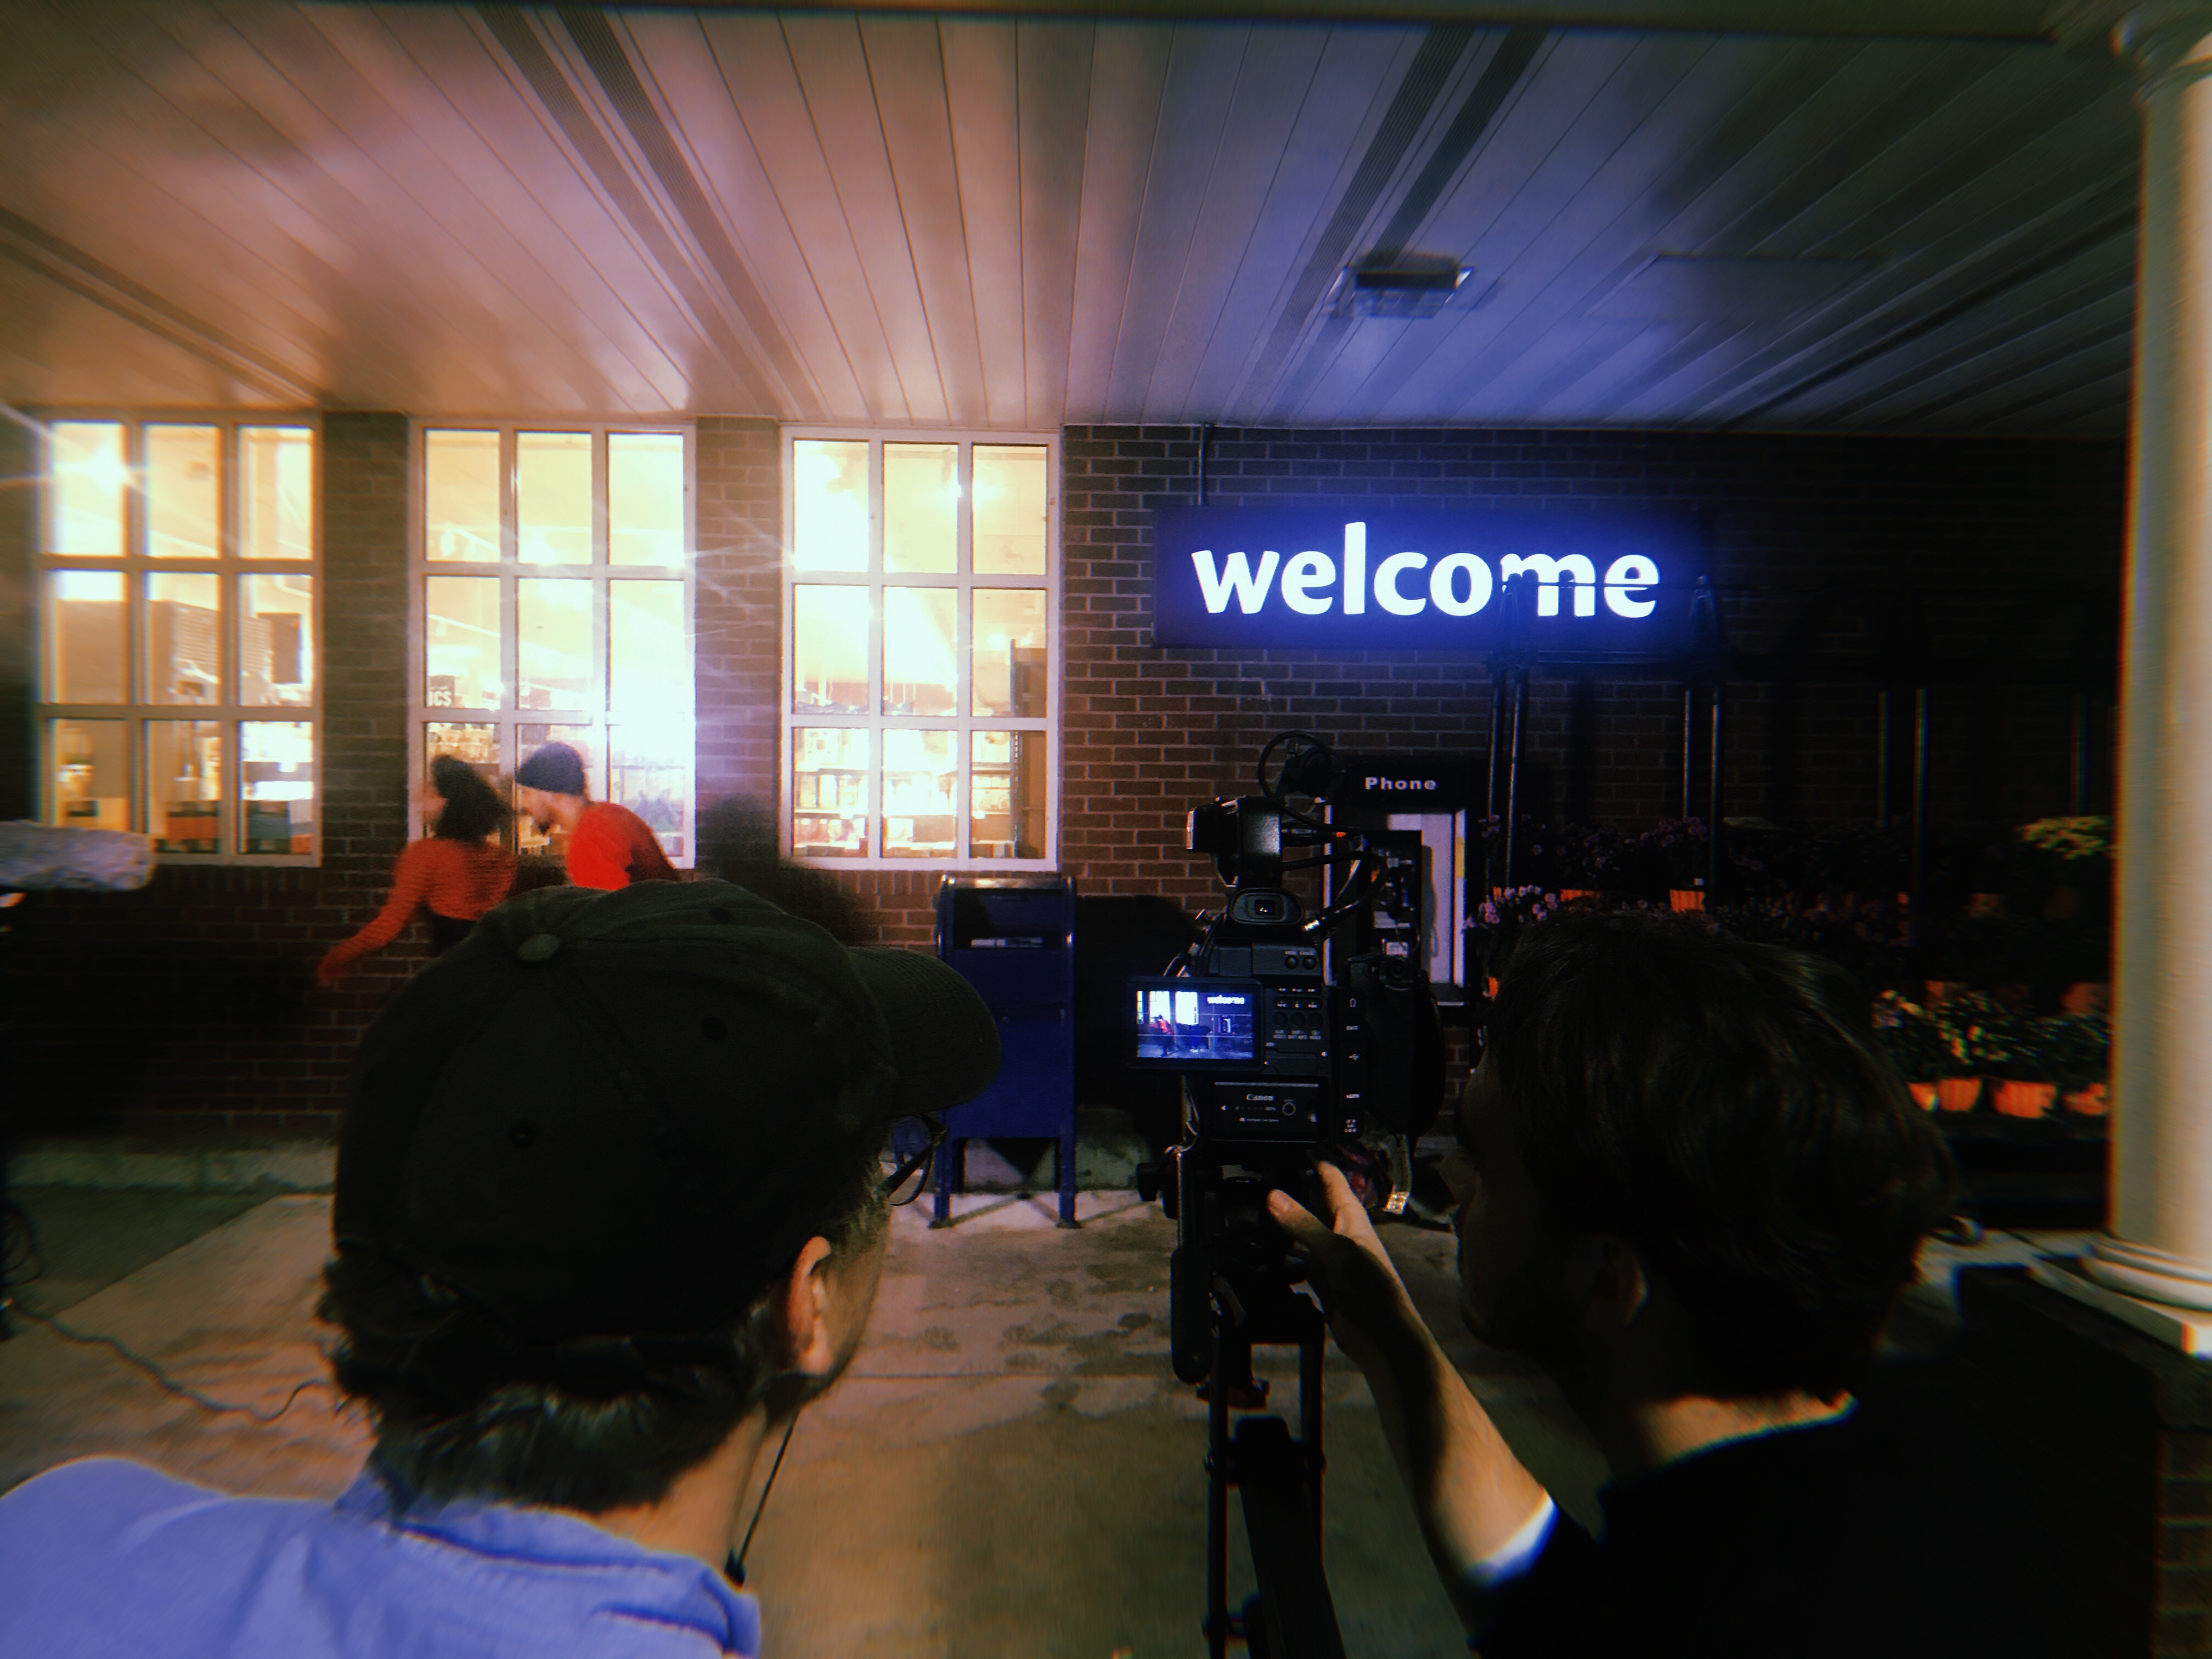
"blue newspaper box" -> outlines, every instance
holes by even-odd
[[[937,953],[974,986],[996,1016],[1004,1058],[1000,1075],[981,1095],[945,1114],[948,1134],[935,1170],[935,1225],[948,1221],[950,1194],[963,1185],[964,1140],[981,1137],[1048,1137],[1056,1140],[1060,1225],[1075,1225],[1074,1012],[1074,939],[1076,894],[1073,879],[1058,875],[947,877],[939,890],[936,916]]]

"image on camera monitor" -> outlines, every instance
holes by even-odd
[[[1253,988],[1222,988],[1199,985],[1184,988],[1146,988],[1138,989],[1138,1028],[1136,1057],[1140,1060],[1248,1061],[1255,1058],[1258,994]]]

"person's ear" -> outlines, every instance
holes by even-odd
[[[808,1376],[827,1376],[836,1364],[836,1346],[830,1316],[831,1293],[829,1268],[833,1249],[827,1239],[817,1236],[808,1240],[799,1253],[784,1287],[781,1326],[786,1348],[785,1361],[790,1370]]]
[[[1637,1250],[1629,1242],[1613,1235],[1602,1233],[1583,1236],[1570,1249],[1567,1267],[1570,1290],[1578,1305],[1586,1333],[1595,1338],[1616,1337],[1627,1332],[1650,1301],[1651,1281]]]

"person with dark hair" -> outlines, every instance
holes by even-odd
[[[396,864],[392,892],[379,914],[351,937],[329,950],[317,968],[316,981],[325,988],[336,983],[356,961],[391,945],[419,911],[428,916],[433,955],[442,952],[465,936],[479,918],[507,897],[514,879],[516,860],[492,841],[513,814],[471,765],[450,755],[434,757],[428,777],[417,785],[411,799],[428,833],[408,843]]]
[[[1567,1516],[1514,1455],[1421,1319],[1363,1208],[1332,1164],[1320,1165],[1321,1213],[1277,1191],[1268,1206],[1319,1283],[1337,1341],[1364,1371],[1439,1573],[1486,1659],[1627,1654],[2038,1656],[2070,1650],[2024,1493],[1963,1421],[1942,1424],[1864,1395],[1889,1310],[1915,1278],[1921,1241],[1950,1215],[1956,1182],[1944,1146],[1875,1042],[1868,997],[1834,964],[1656,917],[1565,915],[1529,930],[1498,986],[1486,1056],[1459,1103],[1460,1151],[1445,1169],[1455,1193],[1462,1317],[1480,1340],[1531,1356],[1558,1382],[1611,1464],[1601,1540]]]
[[[375,1438],[364,1473],[335,1503],[223,1497],[119,1459],[68,1463],[0,1497],[0,1594],[12,1650],[44,1655],[162,1654],[178,1659],[384,1659],[758,1655],[758,1604],[741,1589],[745,1497],[764,1447],[778,1457],[802,1407],[833,1384],[852,1357],[870,1312],[889,1231],[881,1156],[890,1123],[971,1099],[999,1070],[998,1029],[988,1006],[951,968],[916,951],[848,948],[741,888],[704,881],[598,893],[562,886],[517,896],[402,989],[362,1039],[342,1125],[322,1316],[337,1332],[331,1364],[339,1389],[367,1411]]]
[[[564,857],[569,881],[575,885],[604,890],[617,890],[635,881],[676,881],[681,878],[651,829],[637,815],[618,803],[591,801],[581,756],[569,744],[553,741],[534,750],[515,773],[519,805],[543,831],[558,828],[565,837]]]

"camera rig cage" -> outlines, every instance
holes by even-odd
[[[1215,800],[1188,813],[1187,849],[1212,856],[1231,894],[1220,911],[1200,915],[1201,937],[1161,975],[1132,981],[1131,1065],[1180,1076],[1184,1134],[1163,1163],[1139,1170],[1139,1191],[1159,1200],[1178,1228],[1170,1272],[1171,1361],[1178,1378],[1200,1386],[1209,1404],[1207,1607],[1203,1626],[1214,1659],[1237,1638],[1263,1659],[1335,1659],[1343,1650],[1320,1555],[1324,1317],[1265,1206],[1270,1188],[1311,1192],[1316,1158],[1336,1163],[1371,1210],[1401,1210],[1410,1182],[1412,1143],[1436,1118],[1445,1080],[1442,1026],[1429,983],[1409,959],[1379,953],[1338,961],[1334,937],[1377,897],[1382,854],[1358,833],[1328,823],[1314,809],[1338,774],[1334,752],[1313,734],[1290,731],[1270,739],[1258,757],[1259,793]],[[1300,1352],[1297,1437],[1279,1417],[1256,1414],[1268,1392],[1251,1368],[1254,1346],[1294,1345]],[[1260,1591],[1233,1613],[1226,1604],[1227,1504],[1230,1487],[1239,1488]],[[1331,903],[1310,915],[1283,883],[1286,873],[1345,865]]]

